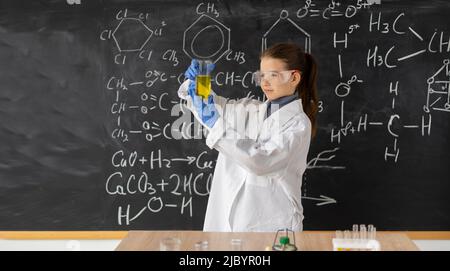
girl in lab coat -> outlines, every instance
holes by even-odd
[[[254,81],[260,84],[262,90],[267,98],[265,102],[248,98],[230,100],[213,93],[205,100],[195,94],[195,77],[198,73],[198,62],[193,60],[185,74],[188,79],[180,87],[177,95],[186,100],[186,104],[196,118],[209,130],[206,140],[207,147],[216,149],[219,153],[211,186],[204,225],[204,231],[234,231],[238,232],[257,231],[272,232],[286,228],[296,231],[303,231],[303,209],[301,201],[302,176],[306,168],[308,151],[311,139],[316,129],[316,117],[318,102],[316,82],[317,68],[314,58],[293,43],[279,43],[265,50],[260,56],[260,70],[254,73]]]

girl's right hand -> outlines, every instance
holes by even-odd
[[[195,81],[196,76],[200,73],[200,67],[199,63],[197,59],[192,59],[191,64],[185,72],[185,77],[191,80],[191,81]],[[210,74],[215,67],[215,64],[213,63],[207,65],[207,70]]]
[[[199,74],[199,65],[198,60],[194,59],[191,62],[191,64],[185,72],[185,77],[192,81],[195,81],[196,76]]]

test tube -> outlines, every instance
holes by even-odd
[[[363,224],[361,224],[360,227],[360,238],[365,240],[366,238],[367,240],[367,230],[365,225]]]
[[[210,94],[211,90],[211,72],[209,67],[212,63],[212,61],[210,60],[198,60],[199,66],[199,73],[196,77],[196,89],[197,95],[201,96],[204,98],[202,99],[207,99]]]
[[[374,226],[373,225],[369,225],[368,228],[369,239],[374,240],[376,239],[376,230]]]
[[[343,237],[342,231],[338,230],[336,230],[336,238],[338,239],[342,239]]]
[[[358,225],[356,224],[354,224],[352,228],[352,238],[356,240],[357,239],[359,239]]]
[[[351,239],[351,235],[349,230],[345,230],[344,233],[344,239]]]
[[[369,224],[367,228],[368,235],[368,239],[372,239],[373,225],[371,224]]]

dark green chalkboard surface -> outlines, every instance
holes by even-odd
[[[176,92],[191,58],[212,58],[216,64],[212,85],[216,93],[231,98],[251,97],[263,100],[262,92],[252,81],[252,72],[258,69],[260,51],[278,41],[295,41],[314,55],[318,62],[320,106],[317,137],[312,141],[301,193],[305,210],[304,228],[308,230],[343,229],[355,224],[374,224],[379,230],[450,230],[450,128],[450,23],[450,3],[446,1],[181,1],[70,0],[12,1],[0,0],[0,230],[118,230],[141,229],[201,229],[217,154],[206,147],[202,131],[182,106]]]

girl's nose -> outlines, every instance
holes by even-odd
[[[262,79],[261,81],[261,85],[266,86],[270,86],[270,82],[266,79]]]

